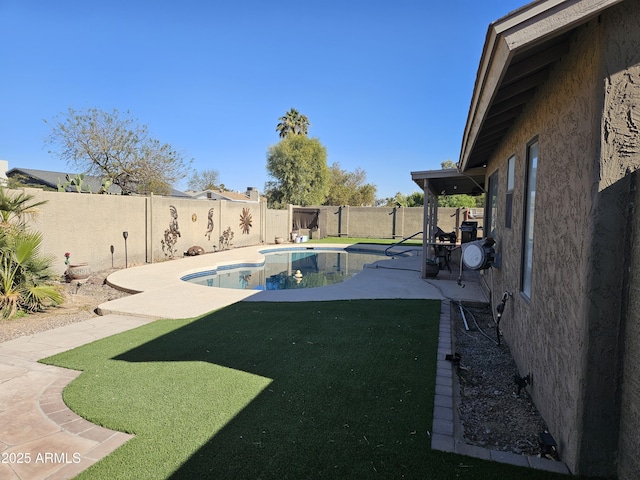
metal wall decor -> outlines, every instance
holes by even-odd
[[[208,212],[208,222],[207,229],[205,235],[210,242],[210,237],[212,232],[214,228],[213,213],[214,215],[214,208],[211,208]]]
[[[177,210],[175,206],[171,205],[170,210],[171,219],[170,221],[169,228],[165,230],[164,235],[164,240],[161,240],[162,249],[166,257],[173,258],[175,254],[175,247],[178,239],[181,235],[179,230],[178,221],[178,215]]]
[[[252,216],[249,208],[243,208],[240,217],[240,223],[239,225],[242,230],[242,234],[249,234],[250,230],[252,226]]]
[[[230,225],[223,233],[220,237],[219,240],[220,250],[225,250],[230,249],[231,245],[232,245],[231,240],[232,240],[234,236],[234,232],[232,231]]]

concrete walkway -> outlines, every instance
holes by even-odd
[[[131,316],[109,315],[0,343],[0,480],[39,480],[70,479],[126,442],[132,436],[99,427],[83,419],[68,409],[62,400],[62,389],[81,372],[40,364],[37,360],[147,323],[152,320]]]
[[[214,254],[177,260],[118,271],[108,277],[109,284],[137,294],[100,305],[101,317],[1,343],[0,348],[0,480],[41,480],[70,479],[126,442],[132,436],[99,427],[86,421],[68,409],[62,400],[62,389],[81,372],[40,364],[37,360],[144,324],[160,318],[183,318],[201,315],[239,301],[300,301],[369,298],[400,298],[449,299],[477,302],[487,302],[474,271],[465,273],[462,283],[458,281],[459,273],[442,271],[438,279],[424,280],[420,278],[421,259],[418,255],[379,262],[344,283],[325,287],[290,291],[248,291],[204,287],[183,282],[179,279],[186,274],[218,266],[261,261],[260,250],[267,247],[248,247]],[[434,417],[434,447],[452,451],[454,434],[453,425]],[[453,398],[453,387],[438,385],[436,393],[437,405],[444,390]],[[441,330],[441,345],[446,351],[447,341]],[[507,458],[507,462],[519,464],[520,459]],[[268,249],[292,247],[286,246],[269,246]],[[439,369],[447,366],[438,361]]]

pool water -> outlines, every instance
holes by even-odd
[[[362,271],[365,265],[390,258],[381,253],[372,252],[350,251],[341,249],[333,251],[286,251],[265,253],[265,263],[260,265],[234,265],[222,267],[215,270],[201,272],[183,277],[183,280],[203,286],[241,289],[264,290],[277,290],[319,287],[339,283]]]

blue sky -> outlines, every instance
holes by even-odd
[[[338,162],[343,170],[365,169],[368,182],[376,184],[379,198],[416,191],[410,171],[436,169],[446,159],[457,161],[477,68],[489,23],[524,5],[526,1],[498,0],[433,2],[425,0],[312,0],[293,2],[194,0],[172,1],[0,0],[0,157],[14,167],[68,171],[72,169],[49,153],[44,141],[50,129],[42,120],[51,120],[70,107],[128,111],[156,137],[194,160],[195,170],[217,169],[222,183],[236,191],[253,185],[262,191],[268,178],[265,166],[267,149],[279,141],[275,128],[279,117],[293,107],[310,118],[309,136],[318,138],[328,151],[328,165]],[[186,188],[186,181],[176,187]]]

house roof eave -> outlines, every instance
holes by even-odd
[[[489,25],[475,82],[463,136],[458,167],[463,171],[484,165],[492,152],[499,144],[511,125],[521,113],[525,104],[531,99],[538,86],[546,80],[546,74],[552,64],[568,51],[568,35],[572,30],[594,18],[604,10],[624,0],[537,0],[514,11]],[[495,127],[499,121],[503,124],[502,128]]]

